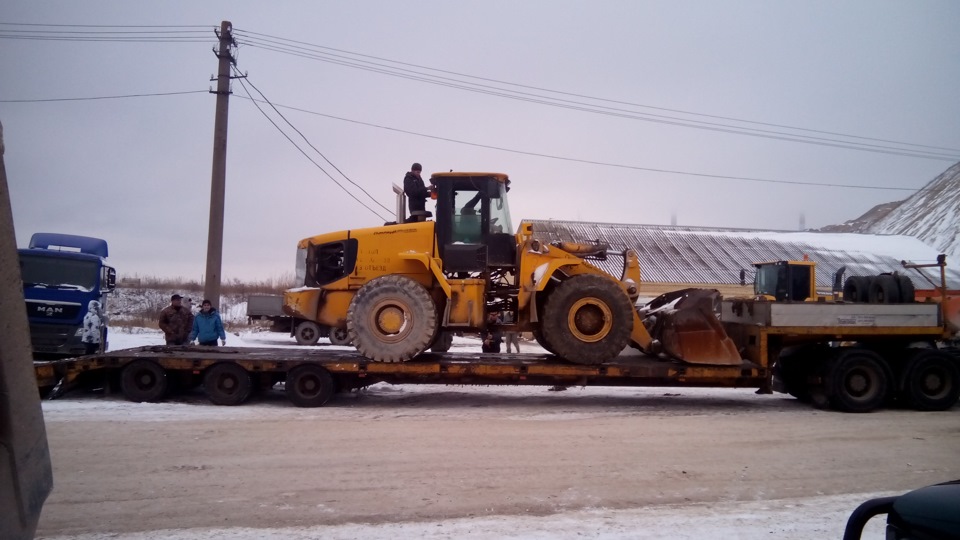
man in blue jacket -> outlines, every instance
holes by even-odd
[[[225,345],[225,333],[220,315],[212,306],[210,300],[204,299],[201,306],[201,310],[194,318],[192,330],[189,336],[188,342],[193,342],[196,338],[201,346],[218,346],[217,339],[220,339],[222,345]]]

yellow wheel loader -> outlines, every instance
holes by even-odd
[[[449,332],[481,332],[493,323],[506,331],[531,332],[545,349],[572,362],[595,365],[610,360],[630,344],[650,354],[660,354],[659,341],[652,337],[635,307],[640,279],[639,259],[631,249],[614,254],[602,243],[558,243],[550,246],[533,237],[532,224],[524,222],[514,234],[507,199],[510,180],[502,173],[449,172],[433,174],[429,181],[436,204],[436,221],[427,221],[422,212],[406,221],[399,210],[397,222],[378,227],[337,232],[304,239],[298,244],[297,279],[304,286],[284,292],[284,310],[298,320],[347,330],[349,341],[368,359],[384,362],[404,362],[423,352]],[[694,339],[710,341],[709,354],[697,354],[698,347],[677,347],[668,354],[693,363],[738,364],[741,358],[711,312],[712,323],[697,320]],[[589,261],[615,255],[624,257],[623,274],[618,280]],[[672,340],[683,333],[683,328],[674,328]],[[497,313],[497,323],[488,322],[490,313]],[[686,357],[677,351],[695,351]]]

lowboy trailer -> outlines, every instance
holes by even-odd
[[[551,355],[511,354],[425,353],[407,362],[375,362],[354,351],[338,352],[314,349],[150,346],[50,362],[35,362],[39,386],[54,397],[85,382],[97,381],[118,387],[132,401],[160,401],[171,392],[201,385],[213,404],[239,405],[257,390],[283,382],[286,394],[296,406],[312,407],[324,405],[336,392],[383,382],[398,384],[456,384],[754,388],[760,393],[785,392],[814,405],[852,412],[868,412],[895,401],[919,410],[944,410],[953,407],[960,395],[960,373],[956,348],[942,347],[943,324],[938,303],[920,303],[896,305],[812,302],[784,303],[740,299],[721,301],[720,320],[744,360],[733,365],[697,365],[662,356],[622,355],[599,365],[576,364]]]

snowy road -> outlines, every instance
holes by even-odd
[[[276,389],[241,407],[212,407],[199,392],[162,404],[136,404],[96,393],[76,394],[43,403],[55,473],[55,489],[44,509],[38,533],[43,538],[199,539],[220,538],[766,538],[840,538],[848,513],[866,498],[896,493],[960,477],[960,434],[955,410],[937,413],[888,410],[862,416],[814,410],[785,397],[755,395],[751,390],[592,388],[551,392],[542,387],[373,386],[365,392],[339,396],[325,408],[293,408]],[[232,335],[230,345],[264,346],[277,335]],[[114,348],[150,343],[155,337],[117,334],[110,336]],[[882,525],[872,522],[873,538],[882,538]],[[476,346],[465,339],[457,347]]]

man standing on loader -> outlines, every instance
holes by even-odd
[[[421,177],[422,166],[418,163],[414,163],[411,167],[411,171],[407,172],[404,179],[404,193],[408,200],[408,205],[410,216],[407,222],[418,221],[418,215],[414,212],[425,212],[425,201],[431,195]]]

